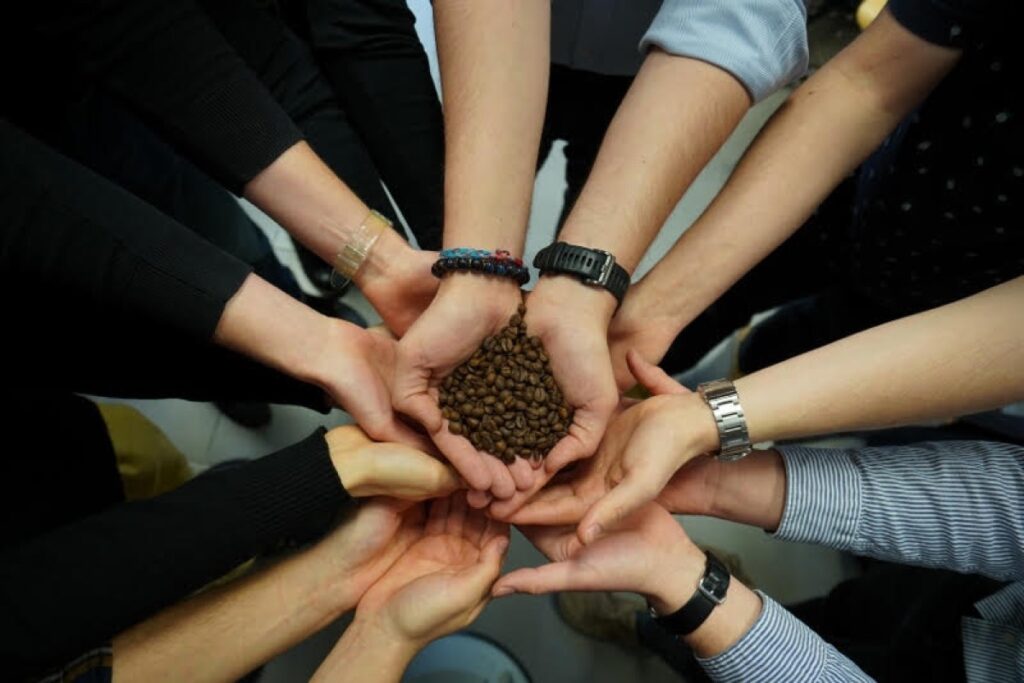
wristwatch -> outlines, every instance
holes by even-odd
[[[734,461],[743,458],[752,451],[746,420],[737,392],[732,382],[725,380],[716,380],[699,385],[698,392],[711,410],[718,430],[720,445],[716,458],[722,461]]]
[[[706,561],[704,573],[700,579],[695,593],[678,611],[664,616],[659,615],[653,607],[649,607],[650,614],[661,627],[673,634],[682,636],[690,634],[702,625],[717,606],[725,602],[731,578],[728,570],[722,562],[710,552],[706,552]]]
[[[532,264],[543,274],[552,273],[574,276],[586,285],[602,287],[614,295],[620,305],[630,284],[630,277],[627,271],[616,263],[614,255],[606,251],[573,245],[563,242],[556,242],[537,253]]]

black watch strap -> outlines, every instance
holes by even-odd
[[[706,552],[706,560],[705,571],[698,584],[697,590],[690,600],[674,613],[662,616],[657,615],[652,608],[652,615],[661,627],[674,634],[680,636],[690,634],[703,624],[715,607],[723,603],[726,597],[731,578],[728,570],[722,562],[710,552]]]
[[[614,295],[620,305],[630,284],[630,277],[627,271],[617,264],[613,255],[605,251],[578,246],[563,242],[556,242],[541,250],[535,257],[533,264],[542,274],[553,273],[575,276],[585,284],[602,287]]]

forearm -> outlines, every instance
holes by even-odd
[[[325,588],[311,564],[313,554],[304,554],[287,559],[266,571],[248,576],[232,584],[212,589],[173,607],[119,635],[113,642],[115,681],[216,681],[235,680],[301,640],[322,629],[342,613],[342,609],[324,598]]]
[[[610,251],[627,270],[633,270],[689,185],[730,134],[751,102],[742,85],[729,73],[709,63],[653,50],[648,56],[608,130],[588,180],[559,237],[568,242]]]
[[[960,53],[925,42],[904,29],[886,12],[865,33],[794,92],[759,135],[718,197],[654,270],[634,290],[635,304],[657,319],[669,321],[679,331],[728,288],[802,225],[831,190],[863,161],[954,65]]]
[[[893,426],[928,420],[948,418],[998,407],[1024,398],[1024,305],[1024,276],[960,301],[876,327],[739,379],[735,384],[743,404],[752,441],[782,440],[842,431]]]
[[[446,142],[444,246],[449,247],[465,246],[488,249],[503,248],[522,255],[544,113],[549,69],[550,4],[545,0],[519,0],[487,4],[472,0],[436,0],[434,10],[443,94]]]
[[[342,638],[321,665],[311,680],[315,682],[326,683],[337,681],[373,681],[383,683],[399,682],[408,664],[416,654],[417,648],[391,634],[377,630],[374,626],[357,618],[347,629]]]
[[[317,384],[323,377],[323,366],[331,351],[337,352],[342,349],[330,347],[338,342],[333,340],[332,330],[338,323],[314,311],[255,275],[249,275],[235,295],[227,303],[214,334],[215,343],[243,354],[299,380]]]

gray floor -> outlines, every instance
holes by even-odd
[[[624,681],[671,681],[677,678],[657,659],[584,637],[568,629],[556,616],[550,598],[521,596],[498,601],[490,605],[473,628],[503,643],[524,663],[537,683],[618,683]],[[275,406],[272,424],[261,430],[246,430],[225,419],[212,405],[172,400],[132,402],[160,426],[199,469],[227,458],[258,457],[305,437],[317,424],[331,426],[351,421],[345,413],[336,410],[326,418],[298,408]],[[714,520],[689,518],[681,521],[696,541],[737,553],[757,585],[784,602],[821,594],[852,571],[849,561],[837,553],[817,548],[774,541],[761,532]],[[758,128],[782,99],[783,94],[755,107],[734,136],[699,177],[671,217],[638,270],[645,273],[713,198]],[[564,158],[557,146],[537,178],[527,259],[551,239],[564,188]],[[269,663],[262,680],[268,683],[280,683],[306,680],[338,637],[341,625],[334,626]],[[282,261],[292,266],[306,287],[293,247],[283,231],[251,207],[247,207],[267,231]],[[517,533],[510,551],[509,568],[541,563],[541,556]],[[728,356],[727,340],[704,362],[701,374],[721,374],[723,359]],[[411,3],[420,18],[420,27],[428,44],[432,48],[428,0],[415,0]],[[364,299],[353,293],[349,300],[369,315],[375,317]]]

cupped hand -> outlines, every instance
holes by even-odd
[[[390,387],[394,374],[397,349],[397,343],[386,335],[377,333],[340,320],[332,320],[316,358],[311,361],[315,381],[328,395],[334,403],[350,414],[365,432],[375,440],[402,443],[421,449],[429,449],[431,445],[428,439],[400,420],[393,409]]]
[[[608,346],[616,383],[620,391],[627,391],[635,385],[636,381],[627,362],[627,354],[632,350],[649,363],[658,365],[679,333],[678,324],[673,320],[660,318],[644,308],[643,299],[635,290],[642,285],[637,284],[626,296],[621,306],[612,319],[608,331]]]
[[[547,454],[544,465],[548,473],[554,473],[573,461],[592,456],[596,451],[618,401],[618,396],[607,343],[608,321],[614,309],[614,298],[606,292],[590,288],[566,277],[549,277],[541,280],[527,301],[526,321],[528,333],[540,338],[548,355],[552,373],[566,400],[574,410],[573,421],[566,436]]]
[[[462,494],[432,501],[421,537],[404,551],[399,559],[364,594],[357,608],[356,621],[362,624],[372,623],[376,632],[382,632],[395,639],[421,647],[430,641],[465,627],[480,614],[489,600],[492,585],[499,574],[509,542],[508,527],[468,507]]]
[[[701,399],[674,381],[658,368],[643,361],[638,354],[630,353],[629,362],[634,376],[653,394],[652,398],[639,402],[623,411],[611,424],[596,456],[568,476],[568,480],[544,491],[508,519],[517,524],[578,523],[579,538],[586,543],[591,542],[646,503],[655,500],[676,471],[689,460],[713,449],[717,444],[717,430],[708,410]]]
[[[495,584],[492,592],[496,597],[517,593],[539,594],[560,591],[629,591],[644,594],[661,613],[669,613],[679,608],[689,596],[703,568],[703,553],[694,545],[680,525],[668,512],[655,503],[648,503],[632,513],[597,541],[583,546],[572,526],[543,526],[519,527],[523,534],[552,562],[541,567],[517,569],[500,578]]]
[[[453,469],[435,457],[404,444],[372,441],[358,426],[349,425],[330,430],[326,437],[332,461],[347,492],[354,498],[384,496],[409,501],[417,501],[448,495],[465,486]]]
[[[383,234],[374,249],[375,255],[364,264],[357,277],[357,286],[381,317],[388,329],[398,336],[403,336],[431,303],[438,289],[438,281],[431,273],[431,268],[437,257],[437,253],[414,249],[392,231]]]
[[[474,491],[469,500],[476,507],[482,507],[491,500],[487,491],[499,498],[508,498],[519,488],[527,488],[534,480],[529,464],[519,458],[512,466],[506,466],[497,458],[481,453],[464,437],[451,434],[438,406],[438,386],[443,379],[476,351],[485,338],[496,333],[506,325],[521,303],[521,292],[513,281],[462,273],[448,276],[428,309],[399,342],[395,372],[392,384],[392,399],[395,409],[415,419],[427,429],[437,446]]]

